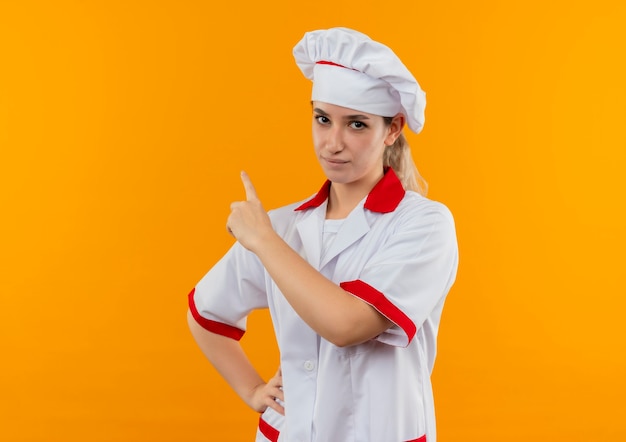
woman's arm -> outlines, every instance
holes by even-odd
[[[284,414],[284,408],[274,399],[277,398],[284,402],[282,387],[282,379],[280,371],[267,383],[263,380],[254,368],[245,354],[238,341],[224,336],[207,331],[198,324],[189,311],[188,313],[188,322],[190,330],[199,347],[219,373],[248,406],[258,412],[263,412],[268,407],[272,408],[281,414]]]
[[[246,191],[247,201],[233,203],[227,225],[228,229],[242,245],[257,255],[272,278],[290,304],[303,320],[321,336],[338,346],[346,346],[361,343],[378,336],[393,324],[370,305],[350,294],[325,277],[295,252],[273,229],[270,221],[247,175],[242,172],[242,179]]]
[[[378,336],[392,325],[390,321],[367,303],[347,292],[325,277],[301,257],[274,232],[261,242],[255,252],[287,300],[306,323],[327,340],[340,347],[358,344]]]

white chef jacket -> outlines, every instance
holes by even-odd
[[[321,260],[322,233],[331,182],[327,182],[313,198],[269,212],[273,228],[299,254],[324,275],[350,293],[371,305],[395,324],[377,337],[361,344],[340,348],[327,341],[310,328],[290,306],[255,254],[236,243],[227,253],[200,281],[189,295],[189,307],[196,321],[207,330],[237,339],[245,333],[247,315],[254,309],[269,308],[279,347],[285,400],[285,417],[268,408],[260,417],[257,442],[275,441],[286,442],[436,442],[434,407],[430,377],[436,353],[436,338],[444,301],[456,275],[458,256],[453,217],[445,206],[411,191],[405,191],[393,170],[389,169],[370,193],[346,218],[329,249]]]

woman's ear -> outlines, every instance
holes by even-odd
[[[385,139],[385,145],[388,146],[392,145],[401,134],[406,121],[404,115],[398,112],[393,118],[390,125],[388,127],[388,133]]]

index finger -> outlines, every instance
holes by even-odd
[[[248,175],[245,171],[241,171],[241,179],[243,183],[246,195],[247,202],[248,201],[254,201],[259,199],[256,192],[255,188],[252,183]]]

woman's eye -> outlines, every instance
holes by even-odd
[[[350,127],[351,127],[354,129],[362,129],[366,127],[367,127],[366,124],[360,121],[354,121],[350,123]]]
[[[318,123],[323,124],[328,124],[330,121],[327,116],[318,115],[314,117],[316,119]]]

